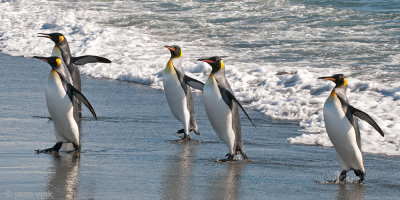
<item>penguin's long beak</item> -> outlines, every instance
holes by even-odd
[[[335,78],[331,77],[320,77],[317,79],[322,79],[329,80],[334,82],[337,80]]]
[[[214,62],[208,59],[198,59],[198,61],[202,61],[210,64]]]
[[[42,37],[51,39],[50,34],[42,33],[37,33],[40,34],[36,37]]]
[[[35,58],[43,61],[48,63],[49,61],[47,57],[34,56],[33,58]]]
[[[167,45],[165,46],[163,47],[165,47],[171,51],[175,51],[176,50],[172,47]]]

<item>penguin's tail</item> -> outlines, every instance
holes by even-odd
[[[241,151],[240,154],[241,152],[242,157],[246,160],[248,160],[248,158],[245,152]]]
[[[194,122],[195,123],[191,123],[190,127],[191,127],[189,132],[191,131],[195,131],[193,132],[197,135],[200,135],[200,132],[198,128],[196,123]]]
[[[198,135],[200,135],[200,131],[196,128],[197,129],[193,129],[194,133]]]

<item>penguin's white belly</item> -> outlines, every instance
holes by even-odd
[[[163,78],[163,82],[165,95],[171,111],[175,117],[183,123],[189,122],[190,114],[190,113],[187,106],[187,98],[181,85],[175,74],[168,73],[164,73]]]
[[[329,137],[336,150],[337,156],[340,164],[343,170],[348,170],[352,169],[365,171],[363,161],[362,154],[357,144],[355,130],[350,122],[345,115],[341,107],[340,100],[335,96],[330,96],[325,103],[323,110],[326,129]]]
[[[233,147],[235,139],[235,135],[232,126],[232,114],[230,109],[221,96],[220,91],[214,78],[210,77],[207,81],[203,90],[203,100],[205,107],[206,112],[210,122],[214,130],[217,134],[219,138],[227,144],[230,151],[233,155]]]
[[[49,113],[54,123],[55,129],[55,134],[58,141],[65,142],[74,142],[79,145],[79,129],[77,124],[73,117],[73,109],[71,101],[65,91],[59,76],[55,71],[51,71],[48,78],[47,83],[46,92],[45,90],[46,97],[46,101]]]

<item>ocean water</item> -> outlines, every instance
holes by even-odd
[[[324,102],[334,85],[326,81],[317,80],[318,77],[341,73],[347,75],[349,83],[348,97],[351,104],[371,115],[386,133],[384,139],[367,123],[361,122],[363,152],[390,155],[399,155],[400,133],[400,2],[393,0],[376,1],[368,0],[352,1],[326,0],[291,1],[287,0],[261,1],[118,1],[30,1],[24,0],[4,1],[0,2],[0,52],[15,56],[50,55],[53,44],[50,40],[36,37],[38,33],[62,32],[70,43],[71,50],[74,55],[90,54],[104,56],[112,60],[113,64],[93,64],[81,66],[81,73],[97,78],[106,78],[146,84],[156,88],[162,88],[162,71],[170,55],[163,45],[180,45],[183,50],[183,63],[185,72],[195,78],[205,81],[210,70],[209,66],[195,60],[216,55],[225,56],[226,75],[239,100],[245,105],[263,113],[270,118],[283,120],[298,121],[304,134],[287,138],[289,143],[331,146],[324,127],[322,108]]]

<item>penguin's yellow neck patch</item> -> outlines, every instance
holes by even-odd
[[[221,71],[224,67],[224,63],[221,59],[221,64],[220,69]]]
[[[52,71],[50,72],[49,76],[53,76],[57,74],[58,73],[54,70],[50,70]]]
[[[164,72],[169,73],[171,73],[174,69],[173,62],[172,64],[173,59],[171,58],[168,62],[164,71]]]
[[[51,70],[48,76],[48,78],[52,80],[57,79],[55,78],[59,75],[58,74],[55,70]]]
[[[59,36],[59,43],[61,43],[64,39],[64,37],[63,36]]]
[[[336,96],[337,95],[334,91],[333,89],[330,94],[330,96]]]
[[[213,72],[212,74],[211,72],[205,84],[208,85],[214,85],[215,79]]]

